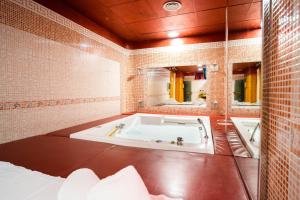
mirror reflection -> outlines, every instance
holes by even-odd
[[[244,5],[239,5],[238,2],[229,2],[227,8],[227,17],[228,45],[227,49],[228,53],[227,66],[228,77],[227,81],[228,93],[228,99],[227,106],[229,111],[228,116],[232,124],[227,130],[227,137],[239,171],[251,200],[258,199],[259,168],[260,150],[260,132],[262,89],[262,68],[261,64],[262,46],[261,37],[262,33],[261,24],[261,1],[251,2]]]
[[[146,101],[148,106],[173,107],[183,107],[206,108],[206,99],[208,86],[207,75],[207,65],[178,66],[163,67],[159,68],[155,68],[148,70],[147,75],[147,97]]]
[[[261,92],[261,86],[260,82],[261,78],[261,62],[245,62],[241,63],[234,63],[233,65],[232,76],[232,94],[233,92],[232,99],[232,106],[238,106],[244,107],[251,106],[255,106],[259,107],[261,100],[262,97]]]

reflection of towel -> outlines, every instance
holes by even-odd
[[[243,102],[244,100],[244,82],[245,84],[244,80],[235,80],[234,89],[234,100],[236,100],[240,102]]]

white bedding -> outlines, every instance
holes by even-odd
[[[57,199],[57,194],[61,186],[64,181],[64,178],[51,176],[35,171],[30,170],[22,167],[16,166],[10,163],[0,161],[0,199],[3,200],[53,200]]]
[[[66,179],[59,177],[55,177],[41,173],[42,172],[33,171],[20,166],[16,166],[8,162],[0,161],[0,199],[3,200],[58,200],[58,193]],[[169,198],[163,195],[150,195],[150,200],[183,200],[181,199],[175,199]],[[72,176],[72,173],[67,179]]]

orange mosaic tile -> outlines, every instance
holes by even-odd
[[[126,112],[126,102],[121,101],[126,94],[122,88],[127,87],[127,82],[121,84],[127,73],[125,69],[128,61],[128,52],[122,48],[87,30],[44,7],[30,0],[18,1],[0,0],[0,52],[1,67],[0,72],[0,128],[0,139],[1,143],[41,134],[82,123],[87,122],[114,115],[120,114],[121,111]],[[110,90],[106,90],[109,85]]]
[[[300,11],[300,2],[292,0],[280,0],[276,1],[264,1],[263,7],[264,15],[264,29],[263,60],[263,82],[262,129],[261,142],[260,199],[300,200],[300,161],[299,156],[300,138],[300,123],[299,119],[300,99],[299,90],[300,84],[299,53],[300,45],[299,41],[300,23],[299,15]]]

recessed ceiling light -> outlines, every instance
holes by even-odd
[[[175,11],[179,10],[182,6],[182,4],[178,1],[167,1],[163,6],[164,10],[169,11],[167,12]]]
[[[179,38],[175,38],[177,39],[173,39],[171,42],[171,45],[174,46],[179,46],[183,44],[183,40]]]
[[[168,31],[168,36],[172,38],[179,36],[179,33],[175,31],[170,31],[169,33]]]

